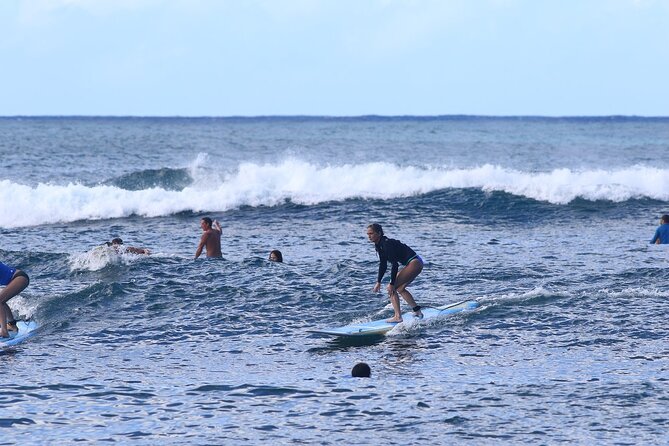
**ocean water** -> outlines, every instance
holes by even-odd
[[[1,352],[0,444],[290,444],[669,444],[669,325],[669,250],[648,243],[662,214],[669,211],[669,118],[496,118],[492,117],[288,118],[0,118],[0,260],[29,272],[32,284],[9,304],[21,317],[35,319],[41,326],[38,335],[21,345]],[[481,304],[473,311],[393,330],[388,336],[351,341],[317,337],[310,330],[390,316],[387,295],[371,293],[379,263],[364,231],[371,222],[382,223],[387,235],[411,245],[427,262],[411,289],[420,305],[441,305],[470,298]],[[224,260],[193,260],[204,215],[219,219],[223,227]],[[116,254],[99,246],[116,236],[128,245],[150,248],[151,256]],[[371,379],[350,378],[351,367],[361,360],[372,366]],[[281,249],[286,263],[276,264],[266,260],[270,249]]]

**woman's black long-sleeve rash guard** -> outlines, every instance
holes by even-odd
[[[390,239],[383,235],[381,239],[375,246],[376,252],[378,253],[380,262],[377,282],[381,282],[384,275],[387,270],[387,262],[391,262],[391,279],[390,283],[394,285],[398,270],[398,263],[406,264],[411,259],[416,256],[416,252],[412,249],[398,240]]]

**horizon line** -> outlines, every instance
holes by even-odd
[[[102,119],[236,119],[240,120],[247,119],[330,119],[334,120],[341,119],[440,119],[448,118],[457,119],[475,118],[480,119],[611,119],[668,119],[669,115],[642,115],[634,114],[626,115],[622,114],[600,115],[544,115],[522,114],[515,115],[463,114],[415,115],[410,114],[394,115],[371,114],[351,115],[314,115],[302,114],[268,115],[263,114],[257,115],[94,115],[77,114],[53,115],[44,114],[34,115],[18,115],[0,115],[0,119]]]

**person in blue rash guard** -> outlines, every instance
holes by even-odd
[[[660,222],[660,226],[657,228],[653,238],[651,239],[650,244],[669,244],[669,215],[666,214],[661,216]]]
[[[421,306],[417,305],[412,295],[406,288],[421,272],[423,268],[423,260],[411,248],[397,240],[387,238],[384,234],[381,225],[374,223],[367,227],[367,237],[374,245],[380,261],[377,281],[373,289],[374,292],[379,292],[381,285],[381,281],[387,269],[387,263],[391,262],[391,273],[390,282],[387,287],[388,295],[394,310],[394,316],[386,321],[392,323],[402,322],[398,293],[410,305],[416,317],[422,318]],[[405,266],[398,272],[399,263]]]
[[[0,262],[0,285],[5,286],[0,292],[0,338],[9,338],[8,330],[19,331],[11,310],[7,304],[7,301],[21,292],[29,285],[29,278],[27,274],[19,269],[13,268]]]

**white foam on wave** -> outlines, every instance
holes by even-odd
[[[602,289],[598,291],[608,297],[617,298],[664,298],[662,299],[669,297],[669,291],[661,289],[655,288],[631,287],[633,288],[625,288],[621,290]]]
[[[514,292],[503,294],[499,294],[492,296],[478,298],[479,303],[484,304],[505,302],[507,303],[531,301],[538,298],[567,298],[573,295],[568,292],[560,291],[548,289],[542,286],[538,286],[532,289],[519,292]]]
[[[6,199],[0,200],[0,227],[6,228],[91,219],[119,218],[134,215],[150,217],[169,215],[183,211],[204,212],[221,212],[241,206],[273,206],[289,200],[295,203],[309,205],[352,198],[387,199],[416,195],[447,188],[477,188],[486,192],[499,191],[555,204],[566,204],[579,197],[588,200],[608,200],[616,202],[645,197],[669,202],[669,188],[665,187],[669,170],[638,166],[614,170],[583,170],[558,169],[548,172],[525,172],[494,165],[457,169],[440,166],[428,167],[403,166],[382,162],[336,165],[318,165],[293,158],[274,164],[241,163],[234,171],[222,172],[209,169],[207,155],[202,153],[188,168],[194,180],[192,185],[180,191],[170,191],[159,188],[131,191],[108,185],[87,186],[75,183],[64,185],[42,184],[33,187],[6,180],[0,180],[0,186]]]
[[[34,295],[32,295],[26,291],[22,292],[24,293],[18,295],[11,300],[11,306],[13,315],[15,319],[22,320],[31,319],[34,315],[39,305],[38,302]]]
[[[84,253],[71,254],[68,260],[70,271],[98,271],[109,265],[129,264],[143,257],[143,256],[116,250],[115,248],[104,245],[98,246]]]

